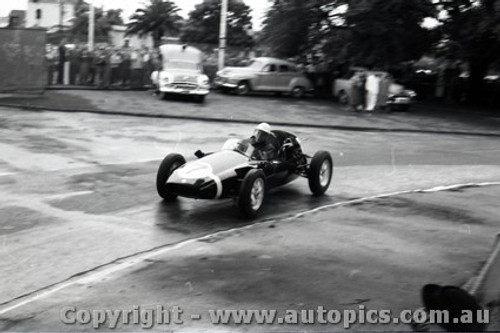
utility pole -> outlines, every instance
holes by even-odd
[[[90,7],[89,16],[88,37],[88,47],[89,51],[93,51],[94,49],[95,29],[95,7],[94,9],[93,1],[89,1]]]
[[[61,31],[63,30],[64,16],[64,0],[59,0],[59,31]]]
[[[219,48],[218,69],[220,70],[225,67],[224,66],[225,60],[225,55],[227,36],[227,20],[228,4],[228,0],[221,0],[221,10],[220,25],[219,44]]]

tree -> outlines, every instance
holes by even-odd
[[[275,54],[285,57],[300,55],[304,53],[310,53],[314,48],[323,47],[324,52],[332,58],[336,58],[339,62],[348,61],[354,64],[381,67],[386,67],[390,65],[417,58],[432,45],[434,38],[434,33],[422,27],[422,22],[426,17],[435,16],[436,12],[431,0],[316,0],[312,1],[290,0],[275,0],[269,12],[265,21],[263,41],[271,47]]]
[[[484,77],[487,73],[491,65],[495,63],[500,57],[500,0],[442,0],[436,3],[438,9],[447,13],[441,20],[443,24],[442,29],[444,34],[443,37],[448,47],[445,51],[448,57],[464,61],[469,64],[470,73],[468,85],[468,101],[473,103],[481,102],[484,89]]]
[[[317,0],[313,1],[293,0],[275,0],[272,6],[268,12],[264,21],[264,26],[261,39],[272,51],[276,56],[283,57],[291,57],[299,55],[309,50],[322,39],[329,30],[332,18],[336,15],[332,15],[333,10],[339,1]]]
[[[184,42],[199,43],[218,44],[219,40],[221,8],[221,0],[205,0],[200,4],[196,5],[195,9],[189,13],[189,17],[182,31],[181,38]],[[251,19],[251,8],[240,0],[229,0],[228,4],[227,27],[227,44],[233,46],[249,46],[253,44],[253,40],[248,31],[252,28]]]
[[[113,9],[105,11],[101,8],[95,8],[95,38],[96,42],[107,42],[112,25],[122,25],[123,21],[121,17],[122,9]],[[87,40],[88,36],[89,18],[90,5],[82,0],[79,0],[76,5],[75,10],[75,16],[72,27],[70,31],[70,35],[74,40],[82,42]]]
[[[131,21],[127,26],[127,35],[132,35],[137,34],[140,36],[151,34],[153,38],[155,46],[160,45],[161,37],[168,36],[178,36],[182,19],[178,14],[179,9],[172,1],[154,0],[150,0],[150,3],[143,8],[137,9],[135,13],[131,16]]]
[[[349,38],[344,45],[346,55],[354,64],[383,68],[403,62],[420,58],[423,53],[430,49],[435,40],[434,32],[423,27],[422,23],[426,17],[434,17],[436,12],[431,0],[373,0],[371,1],[350,1],[345,14],[345,27],[348,31],[344,38]]]

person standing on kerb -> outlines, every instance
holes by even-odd
[[[367,77],[365,86],[366,90],[366,111],[369,112],[373,112],[375,109],[377,105],[377,100],[380,89],[380,81],[379,77],[375,74],[371,74]]]
[[[363,111],[365,104],[365,88],[366,74],[362,72],[358,72],[350,79],[350,86],[349,103],[352,111]]]
[[[66,46],[65,48],[66,40],[62,39],[58,48],[58,71],[57,84],[61,84],[60,85],[64,83],[64,65],[67,59],[66,58]]]

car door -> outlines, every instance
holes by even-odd
[[[293,78],[297,76],[297,72],[294,72],[292,67],[288,65],[284,64],[278,66],[278,74],[277,72],[275,83],[276,81],[276,85],[275,87],[276,91],[281,91],[285,92],[290,90],[290,85]]]
[[[277,66],[276,64],[270,63],[265,66],[257,75],[256,85],[255,83],[252,88],[255,90],[267,91],[271,91],[275,89],[276,82]]]

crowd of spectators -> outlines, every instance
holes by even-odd
[[[130,89],[142,88],[149,85],[151,73],[160,67],[160,58],[157,50],[152,50],[144,46],[138,49],[125,45],[119,48],[103,45],[99,45],[91,52],[86,45],[62,44],[58,46],[47,45],[46,52],[47,80],[48,85],[71,85],[94,86],[100,89],[106,89],[115,87],[132,88]]]

